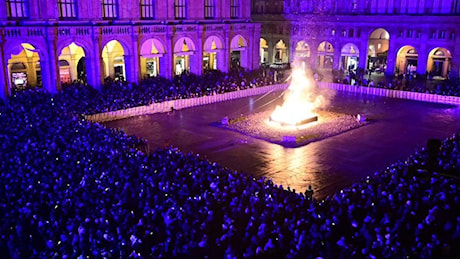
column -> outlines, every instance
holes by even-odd
[[[334,48],[333,69],[335,70],[339,70],[340,69],[341,53],[341,47],[339,43],[337,41]]]
[[[4,51],[5,51],[4,47],[4,43],[2,39],[0,39],[0,89],[0,97],[1,99],[5,99],[9,94],[8,77],[9,79],[8,71],[8,67],[7,60],[5,57]]]
[[[394,75],[395,71],[395,68],[397,52],[395,45],[395,40],[391,40],[390,38],[388,54],[387,59],[387,68],[385,72],[386,75]]]
[[[420,47],[421,48],[417,50],[418,54],[417,64],[417,68],[416,72],[422,75],[426,73],[427,71],[427,66],[428,56],[429,54],[426,49],[426,44],[424,44]]]
[[[190,72],[197,75],[202,75],[203,67],[203,53],[202,34],[201,29],[198,29],[197,38],[195,45],[195,51],[192,55],[188,56],[190,57]]]
[[[126,80],[129,82],[138,84],[140,77],[140,69],[139,62],[140,64],[139,51],[139,47],[138,45],[139,43],[137,34],[132,36],[131,46],[131,50],[130,55],[126,56],[125,54],[125,62]]]
[[[368,39],[363,37],[362,37],[360,42],[359,51],[359,61],[358,68],[363,70],[367,69],[368,50]]]
[[[46,38],[47,45],[47,50],[43,51],[45,57],[40,56],[40,62],[41,74],[43,86],[48,92],[52,94],[57,93],[59,84],[58,61],[56,54],[56,47],[57,39],[55,39],[54,28],[47,28],[47,40]]]
[[[252,57],[249,68],[253,70],[259,68],[260,60],[260,35],[261,29],[260,24],[254,24],[252,28],[249,30],[253,31],[251,32],[252,38],[249,43],[252,48]]]
[[[100,44],[101,39],[97,35],[93,35],[92,39],[93,47],[88,56],[85,52],[85,61],[87,77],[87,81],[89,85],[96,89],[100,89],[101,88],[104,76],[103,74],[102,67],[103,62],[101,52]]]
[[[159,66],[160,68],[159,75],[166,78],[172,78],[173,76],[173,68],[174,64],[173,63],[174,59],[173,38],[172,36],[169,32],[166,37],[166,41],[165,52],[162,57],[159,58],[160,65]],[[168,30],[172,28],[168,27]]]
[[[229,72],[230,62],[229,60],[230,56],[230,47],[229,30],[228,26],[225,26],[223,49],[218,52],[217,55],[217,66],[218,70],[219,70],[226,73]]]

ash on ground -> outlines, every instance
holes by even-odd
[[[312,142],[317,141],[340,134],[347,131],[369,124],[371,122],[357,119],[357,115],[350,115],[323,110],[317,112],[318,116],[318,121],[302,126],[297,127],[291,126],[281,126],[274,122],[269,122],[268,119],[272,111],[261,112],[237,118],[229,119],[227,125],[222,124],[218,125],[223,128],[239,132],[252,137],[260,139],[287,147],[297,147],[305,145]]]

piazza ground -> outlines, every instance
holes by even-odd
[[[174,112],[141,116],[104,123],[107,127],[121,128],[128,134],[148,139],[150,151],[164,146],[166,142],[177,147],[184,152],[192,152],[226,167],[259,177],[264,176],[271,179],[276,183],[303,192],[311,184],[315,192],[315,198],[322,199],[348,186],[362,178],[386,167],[399,160],[404,160],[418,149],[426,146],[428,139],[433,138],[443,139],[460,130],[460,109],[454,106],[373,96],[369,95],[337,92],[330,103],[328,110],[350,114],[364,114],[375,123],[297,148],[287,148],[235,132],[213,126],[213,122],[219,122],[225,115],[231,118],[274,109],[277,104],[281,104],[280,92],[260,96],[256,96],[180,110]]]

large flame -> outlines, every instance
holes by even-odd
[[[315,94],[313,81],[309,78],[308,78],[304,70],[298,68],[293,70],[291,77],[291,83],[285,95],[283,106],[277,106],[273,113],[271,115],[271,120],[283,124],[296,126],[305,120],[316,116],[315,111],[321,104],[323,101],[323,96]]]

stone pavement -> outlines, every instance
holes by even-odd
[[[259,177],[264,176],[270,178],[277,183],[303,193],[310,183],[315,191],[314,196],[318,199],[324,198],[379,170],[383,169],[398,160],[404,160],[417,149],[425,146],[429,138],[445,138],[460,130],[460,109],[454,106],[357,94],[338,92],[331,102],[329,110],[351,114],[363,114],[376,122],[366,126],[298,148],[287,148],[243,135],[235,132],[212,126],[211,123],[218,122],[225,116],[233,117],[272,109],[282,102],[279,92],[261,96],[249,97],[231,101],[190,108],[167,113],[142,116],[104,123],[108,127],[122,128],[127,133],[148,139],[151,151],[164,146],[165,142],[180,148],[184,152],[192,152],[226,167]]]

